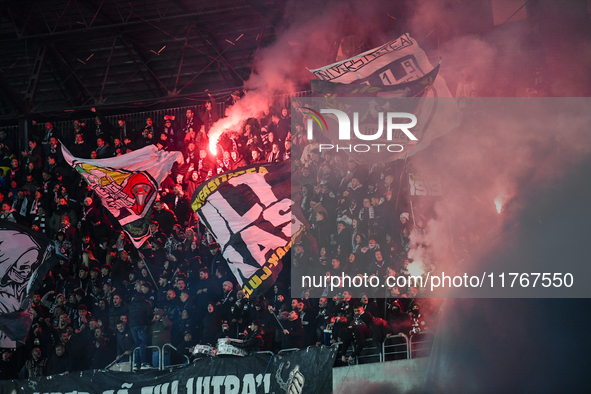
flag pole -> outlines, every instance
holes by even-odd
[[[285,329],[280,322],[280,321],[276,315],[275,315],[274,311],[271,311],[271,313],[275,318],[282,331],[282,333]]]
[[[275,319],[276,321],[277,319],[277,325],[278,323],[280,328],[281,326],[281,331],[282,333],[285,329],[279,320],[279,319],[275,313],[275,309],[271,310],[269,310]],[[266,298],[263,294],[263,298],[267,303],[267,296]],[[267,309],[272,306],[268,304]]]
[[[404,161],[403,169],[402,169],[399,180],[399,184],[395,206],[394,212],[396,213],[397,212],[400,194],[401,189],[402,181],[406,167],[407,160],[408,158],[408,153],[406,153]]]
[[[156,288],[156,290],[160,290],[159,289],[158,285],[154,278],[148,265],[144,258],[142,253],[141,253],[138,248],[138,254],[141,260],[143,261],[146,268]]]

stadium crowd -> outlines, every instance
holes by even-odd
[[[165,349],[164,364],[184,363],[184,355],[191,357],[197,344],[213,346],[230,338],[244,340],[233,344],[251,351],[299,348],[343,341],[339,362],[351,362],[362,349],[367,337],[381,343],[386,337],[434,329],[437,302],[414,300],[419,289],[391,287],[385,293],[369,292],[355,300],[347,290],[325,291],[313,299],[308,290],[299,297],[289,298],[290,267],[311,267],[313,272],[323,275],[370,273],[381,276],[403,274],[410,261],[407,257],[412,232],[423,232],[421,219],[414,224],[399,193],[400,168],[393,162],[364,167],[343,154],[319,153],[317,140],[307,141],[304,130],[304,115],[296,108],[275,108],[245,122],[240,130],[227,131],[220,137],[216,156],[209,151],[208,131],[219,118],[213,95],[199,110],[187,110],[183,118],[146,119],[146,124],[137,128],[121,119],[113,126],[96,108],[94,125],[75,121],[71,130],[57,130],[47,121],[43,133],[29,138],[27,150],[21,152],[4,131],[0,130],[0,167],[7,167],[1,182],[2,220],[23,224],[57,241],[65,258],[45,276],[41,290],[33,295],[34,321],[25,346],[4,350],[0,364],[1,379],[26,378],[104,367],[114,361],[128,361],[136,346],[135,368],[159,366],[158,354],[145,348],[170,343],[178,350]],[[297,169],[296,185],[302,193],[298,204],[309,223],[314,243],[304,238],[284,260],[284,269],[274,287],[257,299],[246,299],[219,248],[191,210],[190,197],[202,181],[223,172],[255,163],[272,163],[291,160]],[[138,251],[81,177],[68,166],[61,153],[62,142],[76,158],[110,158],[153,144],[160,149],[182,151],[183,165],[176,164],[162,185],[152,213],[151,237]],[[234,92],[226,105],[232,105],[244,93]],[[348,347],[354,349],[348,360],[344,358]],[[290,132],[294,115],[295,133]]]

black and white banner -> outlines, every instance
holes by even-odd
[[[406,33],[396,39],[353,57],[310,71],[320,80],[349,84],[354,83],[376,86],[381,85],[395,85],[417,79],[431,71],[433,67],[424,51],[420,48],[417,42]],[[444,87],[448,94],[447,87]]]
[[[332,387],[332,368],[336,353],[336,347],[327,348],[312,347],[308,349],[282,355],[256,354],[245,357],[207,357],[198,359],[193,363],[183,368],[159,371],[144,371],[135,373],[92,370],[66,375],[57,375],[26,380],[0,381],[0,392],[15,394],[67,393],[90,394],[143,394],[147,393],[170,394],[288,394],[330,394]]]
[[[322,95],[334,97],[338,96],[349,97],[373,97],[377,96],[384,97],[422,97],[432,86],[437,77],[440,69],[439,63],[435,68],[426,74],[416,79],[393,85],[382,85],[380,84],[374,85],[354,83],[343,83],[320,80],[311,80],[311,84],[312,90],[315,95]]]
[[[439,62],[434,68],[427,55],[419,45],[417,41],[405,33],[396,39],[353,57],[316,69],[310,70],[319,81],[312,81],[312,87],[315,94],[329,96],[322,108],[336,108],[336,104],[330,100],[336,96],[352,97],[415,98],[427,98],[411,112],[418,118],[421,134],[417,142],[407,146],[402,151],[373,156],[374,161],[370,161],[371,155],[361,155],[345,150],[343,150],[357,161],[369,164],[378,162],[395,160],[405,155],[411,156],[425,148],[435,139],[441,137],[459,125],[460,117],[459,109],[439,71]],[[379,100],[369,112],[389,112]],[[381,109],[375,105],[382,105]],[[402,98],[400,102],[406,102]],[[332,142],[336,142],[333,137]]]
[[[16,344],[24,343],[33,318],[30,306],[30,294],[41,286],[43,278],[57,261],[54,257],[60,253],[56,250],[54,242],[28,228],[5,221],[0,221],[0,347],[16,347]]]
[[[282,267],[281,258],[287,254],[291,247],[292,232],[291,197],[291,162],[255,165],[222,174],[203,183],[195,190],[192,200],[192,207],[220,245],[223,255],[232,271],[243,288],[246,296],[256,298],[274,283]]]

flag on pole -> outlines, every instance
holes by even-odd
[[[429,73],[433,68],[425,52],[419,47],[418,43],[406,33],[400,37],[381,46],[345,60],[328,65],[318,69],[310,70],[319,80],[348,84],[364,84],[374,86],[382,86],[395,85],[415,80]],[[445,97],[451,95],[441,76],[437,87],[442,90],[440,96]]]
[[[40,288],[44,277],[57,261],[58,256],[64,258],[56,247],[55,242],[50,240],[27,228],[5,221],[0,221],[0,347],[14,347],[25,340],[33,318],[30,305],[30,294]]]
[[[124,155],[105,159],[83,159],[74,157],[62,144],[63,157],[84,179],[100,199],[102,204],[119,222],[132,241],[135,247],[139,248],[150,236],[149,223],[151,217],[152,205],[155,200],[160,184],[169,173],[175,161],[182,161],[182,154],[178,152],[171,152],[160,150],[155,146],[151,145]]]
[[[354,83],[347,84],[345,83],[316,80],[311,80],[311,86],[314,93],[326,95],[333,97],[337,96],[352,97],[420,97],[426,94],[436,80],[440,67],[439,63],[435,68],[426,74],[414,80],[393,85],[373,85]]]
[[[248,298],[256,298],[273,285],[282,268],[281,258],[290,250],[293,238],[297,237],[304,227],[295,217],[292,224],[291,205],[291,163],[287,161],[282,163],[254,165],[237,170],[224,173],[201,184],[195,191],[192,198],[192,207],[219,244],[229,266]]]
[[[382,97],[423,97],[429,100],[423,100],[415,114],[419,120],[424,119],[426,127],[421,130],[421,137],[417,143],[397,155],[389,154],[387,160],[394,160],[406,154],[410,156],[427,147],[433,139],[440,137],[459,125],[460,119],[459,109],[449,90],[445,81],[439,73],[439,63],[434,68],[426,54],[414,39],[406,34],[394,40],[356,56],[311,71],[319,80],[311,82],[314,93],[333,97],[338,96],[354,97],[359,96]],[[356,155],[357,160],[364,156]],[[342,85],[349,84],[348,88]]]

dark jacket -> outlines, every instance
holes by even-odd
[[[127,326],[122,334],[117,329],[117,356],[123,355],[127,351],[132,351],[135,347],[135,343],[132,335],[130,330]]]
[[[297,348],[303,348],[303,342],[304,330],[300,318],[292,321],[286,320],[281,322],[283,329],[288,330],[289,334],[282,333],[282,349]]]
[[[95,369],[100,369],[104,368],[111,362],[115,359],[115,347],[111,344],[109,339],[103,337],[94,341],[88,350],[88,354],[90,366],[90,368]],[[100,346],[98,348],[95,344],[96,342],[100,342]]]
[[[129,311],[127,305],[122,304],[119,307],[111,306],[108,311],[109,325],[110,328],[115,329],[117,323],[120,319],[121,315],[129,315]]]
[[[171,234],[174,224],[178,223],[176,216],[171,210],[165,208],[160,211],[153,209],[152,220],[153,220],[159,223],[159,227],[162,232],[167,236]]]
[[[129,327],[143,326],[147,326],[150,321],[153,314],[152,313],[150,305],[142,294],[135,294],[131,302],[127,305],[129,314],[128,317]]]
[[[214,98],[210,96],[210,100],[212,105],[210,110],[208,111],[204,105],[199,112],[199,116],[202,122],[205,127],[206,133],[211,127],[219,118],[217,111],[217,104]],[[199,132],[196,129],[195,132]]]
[[[201,344],[209,344],[215,346],[217,342],[218,335],[221,330],[221,316],[214,309],[214,313],[207,313],[203,319],[201,325],[200,329],[201,335]]]
[[[217,282],[216,282],[211,276],[204,280],[200,280],[190,289],[195,296],[195,300],[197,308],[201,308],[206,307],[209,302],[217,302],[221,298],[222,290]],[[197,292],[201,291],[201,293]]]
[[[263,333],[260,329],[254,332],[249,331],[246,337],[242,343],[236,342],[231,343],[236,347],[246,349],[251,352],[255,352],[261,350],[264,344]]]
[[[82,143],[78,144],[73,143],[75,144],[70,145],[70,150],[73,156],[79,158],[89,158],[90,156],[91,148],[88,143],[87,143],[83,141]]]
[[[190,197],[186,194],[178,197],[178,202],[174,203],[178,196],[171,194],[166,196],[166,202],[169,207],[175,215],[179,223],[184,226],[184,223],[189,221],[192,211],[191,206],[189,199]]]
[[[80,333],[71,336],[68,343],[69,345],[68,349],[69,353],[70,364],[69,371],[71,372],[76,371],[80,371],[88,369],[88,363],[87,354],[90,344],[85,336]]]
[[[53,375],[63,373],[69,371],[69,367],[70,363],[69,356],[66,350],[60,357],[55,353],[52,355],[47,364],[47,375]]]

